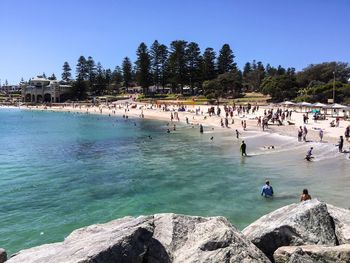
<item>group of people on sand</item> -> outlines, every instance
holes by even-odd
[[[261,192],[261,196],[265,197],[266,198],[272,198],[274,194],[274,192],[272,186],[270,184],[269,180],[266,180],[265,183],[266,184],[262,186]],[[309,195],[308,190],[309,189],[303,189],[302,193],[300,197],[300,201],[302,202],[303,201],[311,200],[311,195]]]

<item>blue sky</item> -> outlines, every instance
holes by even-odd
[[[144,41],[149,47],[155,39],[167,45],[173,40],[196,41],[203,50],[207,47],[211,47],[218,51],[224,43],[229,43],[235,54],[237,63],[241,69],[247,61],[257,60],[276,66],[294,67],[299,70],[312,63],[328,61],[339,61],[350,62],[350,0],[233,0],[179,0],[173,1],[151,0],[147,1],[137,0],[118,1],[113,0],[0,0],[0,78],[3,84],[6,78],[10,83],[18,83],[22,76],[25,80],[44,72],[48,75],[54,73],[60,78],[64,61],[68,61],[73,70],[80,55],[92,56],[96,62],[101,62],[104,67],[114,69],[116,65],[120,65],[123,58],[128,55],[134,62],[137,45]]]

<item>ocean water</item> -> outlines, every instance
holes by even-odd
[[[176,123],[177,129],[168,134],[166,122],[82,114],[29,111],[14,109],[0,109],[0,246],[6,249],[10,254],[22,249],[45,243],[61,241],[74,229],[91,224],[105,222],[128,215],[134,216],[168,212],[207,216],[225,216],[240,230],[264,214],[285,205],[298,201],[302,188],[308,188],[312,197],[343,207],[349,207],[350,187],[350,162],[345,155],[339,154],[335,146],[324,143],[297,143],[295,138],[249,132],[243,134],[250,157],[242,158],[239,152],[240,141],[235,138],[232,130],[205,127],[205,134],[200,134],[198,128]],[[276,194],[272,200],[260,197],[260,188],[268,178]],[[312,145],[315,149],[315,159],[312,163],[303,160],[307,149]],[[274,150],[263,147],[274,144]]]

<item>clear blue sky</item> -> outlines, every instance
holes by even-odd
[[[173,40],[196,41],[203,50],[207,47],[213,47],[217,52],[224,43],[228,43],[234,51],[238,65],[242,68],[245,63],[254,59],[276,66],[280,64],[286,67],[292,66],[299,70],[310,64],[333,60],[350,62],[350,0],[191,0],[178,0],[174,1],[158,0],[27,0],[0,0],[0,78],[3,84],[6,78],[10,83],[18,83],[22,76],[26,80],[43,72],[47,75],[54,73],[60,78],[64,61],[68,61],[74,71],[79,55],[92,56],[96,62],[101,62],[104,67],[114,69],[115,65],[120,65],[123,58],[128,55],[134,62],[136,49],[140,42],[145,42],[149,47],[155,39],[167,45]]]

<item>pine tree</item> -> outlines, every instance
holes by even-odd
[[[97,65],[95,75],[95,81],[92,87],[93,92],[97,95],[101,95],[104,93],[106,86],[105,79],[104,70],[100,62],[98,62]]]
[[[180,85],[182,95],[183,93],[183,87],[186,81],[187,67],[186,54],[187,42],[182,40],[178,41],[173,41],[170,46],[171,51],[170,52],[169,59],[168,63],[169,67],[170,80],[173,86],[173,88],[177,89],[178,85]]]
[[[96,66],[94,61],[92,57],[90,56],[89,56],[87,61],[86,63],[88,79],[90,83],[90,86],[92,86],[95,81],[96,75]]]
[[[202,73],[202,81],[211,80],[215,78],[216,76],[215,63],[216,55],[213,49],[214,48],[206,48],[203,54]]]
[[[153,78],[153,82],[157,89],[160,83],[160,45],[158,41],[156,39],[152,44],[150,52],[151,64],[151,69]]]
[[[136,65],[136,72],[137,80],[139,84],[142,88],[144,94],[148,94],[148,88],[151,82],[150,66],[151,64],[150,57],[147,46],[142,42],[139,46],[137,50],[137,59],[135,63]]]
[[[219,53],[218,62],[218,73],[221,74],[232,71],[233,70],[237,70],[236,63],[234,63],[234,57],[233,52],[228,44],[224,44],[222,48]]]
[[[68,63],[69,62],[64,62],[63,68],[63,72],[61,76],[62,76],[62,80],[66,82],[69,82],[71,79],[71,69]]]
[[[166,45],[161,44],[159,47],[159,60],[160,74],[159,79],[160,77],[160,82],[163,88],[163,93],[165,88],[168,76],[168,53],[169,55],[168,49]]]
[[[127,90],[132,80],[132,65],[130,59],[127,57],[125,57],[122,63],[122,70],[123,74],[124,86],[125,86]]]
[[[201,85],[200,80],[201,67],[202,59],[200,49],[197,43],[193,42],[191,42],[187,45],[186,54],[187,67],[188,75],[188,82],[191,88],[191,92],[193,96],[194,93],[194,89],[195,85]]]
[[[57,79],[54,73],[52,73],[52,75],[47,79],[52,80],[56,80]]]
[[[87,62],[84,56],[80,56],[78,60],[78,62],[76,68],[76,79],[79,80],[87,80],[88,78],[88,71]]]

